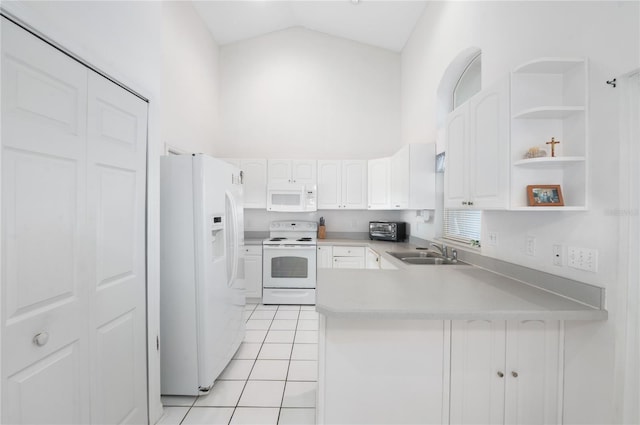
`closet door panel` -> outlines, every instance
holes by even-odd
[[[93,259],[91,309],[94,315],[91,322],[92,372],[92,420],[96,423],[136,423],[146,421],[145,296],[146,277],[145,272],[145,212],[147,103],[109,81],[92,72],[89,76],[88,105],[88,201],[89,251]]]
[[[85,182],[87,69],[76,62],[2,17],[2,304],[3,406],[13,406],[3,410],[2,423],[89,423],[89,396],[81,383],[89,379],[87,260],[85,246],[86,187]],[[39,411],[32,411],[33,406],[39,406]]]

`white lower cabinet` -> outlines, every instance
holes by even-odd
[[[365,268],[365,247],[347,246],[333,246],[333,268],[340,268],[363,269]]]
[[[381,267],[380,264],[380,254],[374,250],[370,248],[367,248],[366,251],[365,264],[365,268],[368,269],[378,269]]]
[[[562,424],[563,362],[563,322],[536,320],[508,321],[475,319],[454,321],[401,319],[374,317],[345,318],[320,314],[319,366],[317,424],[349,423],[375,424],[394,423],[507,424]]]
[[[244,259],[245,281],[245,293],[247,298],[262,298],[262,246],[244,246]]]
[[[333,261],[332,246],[321,245],[317,247],[317,268],[333,268]]]
[[[450,424],[546,424],[561,423],[562,365],[563,351],[561,322],[555,321],[528,320],[519,321],[464,320],[451,322],[451,342]]]
[[[320,315],[318,401],[317,424],[443,424],[443,408],[445,399],[443,391],[444,372],[447,350],[443,336],[444,322],[435,320],[376,319],[347,318]]]

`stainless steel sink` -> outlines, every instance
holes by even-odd
[[[408,264],[421,265],[445,265],[460,264],[460,262],[448,259],[438,253],[430,251],[420,251],[398,252],[393,252],[387,251],[388,254]]]

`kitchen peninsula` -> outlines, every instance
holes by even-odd
[[[564,350],[564,320],[606,320],[607,314],[596,292],[602,289],[587,285],[581,295],[581,282],[567,281],[578,299],[572,299],[527,283],[468,264],[448,265],[408,265],[382,251],[416,249],[410,244],[380,244],[374,242],[361,244],[381,251],[382,257],[396,266],[398,270],[336,269],[318,269],[317,310],[320,314],[319,377],[317,420],[321,423],[561,423],[562,413]]]

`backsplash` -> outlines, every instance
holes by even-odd
[[[276,220],[299,220],[314,221],[318,222],[320,217],[324,217],[326,224],[326,232],[331,233],[337,232],[344,233],[368,233],[368,227],[369,221],[381,220],[396,221],[402,221],[403,216],[402,211],[357,210],[322,210],[314,212],[296,213],[274,212],[269,212],[265,210],[253,209],[244,209],[244,223],[246,232],[253,232],[268,231],[269,223]]]

